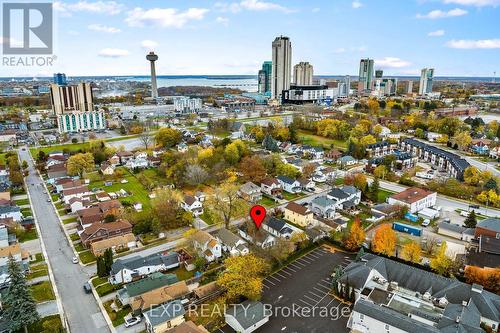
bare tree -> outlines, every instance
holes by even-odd
[[[223,219],[226,228],[229,228],[231,220],[237,215],[242,212],[245,207],[242,203],[242,201],[239,197],[238,192],[239,187],[235,184],[231,183],[224,183],[216,188],[212,196],[210,197],[209,202],[212,209],[219,212]]]
[[[205,169],[200,166],[196,164],[192,164],[187,166],[185,175],[187,182],[191,185],[196,185],[204,183],[209,177],[208,173]]]
[[[139,138],[142,144],[145,148],[147,150],[152,143],[153,140],[150,134],[146,132],[144,132],[139,135]]]
[[[428,255],[432,255],[434,251],[434,250],[437,246],[437,240],[435,237],[431,237],[426,241],[425,246],[425,250]]]

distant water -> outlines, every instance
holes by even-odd
[[[257,81],[256,77],[206,77],[180,77],[158,76],[157,79],[158,87],[183,86],[205,86],[219,88],[233,88],[245,91],[252,92],[257,92]],[[132,77],[127,80],[142,81],[149,81],[151,77],[147,76],[148,77]]]

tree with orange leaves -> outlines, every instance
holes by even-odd
[[[384,254],[389,256],[393,255],[397,244],[397,238],[395,233],[389,224],[384,224],[378,228],[375,232],[371,245],[373,251]]]
[[[481,285],[488,290],[497,294],[500,294],[500,268],[483,268],[475,266],[466,266],[465,270],[465,274],[466,282],[471,284],[476,283]]]
[[[364,242],[365,238],[365,232],[361,225],[361,221],[357,216],[354,220],[352,225],[349,231],[345,236],[343,240],[343,244],[346,249],[352,251],[354,251],[360,248],[361,244]]]

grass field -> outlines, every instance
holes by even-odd
[[[26,232],[24,232],[20,237],[19,235],[18,241],[22,243],[28,241],[33,240],[38,238],[38,236],[35,228],[32,228],[32,229]]]
[[[266,207],[272,207],[276,205],[276,202],[272,199],[268,197],[264,196],[263,196],[261,200],[257,203],[260,205],[262,205]]]
[[[48,316],[47,316],[32,324],[28,325],[27,330],[28,333],[33,333],[46,332],[44,326],[43,327],[44,322],[50,322],[50,327],[52,332],[62,332],[62,325],[61,320],[59,314]],[[21,330],[15,333],[21,332],[24,332],[24,330]]]
[[[379,189],[377,196],[377,199],[379,203],[381,203],[386,202],[386,199],[393,194],[393,192],[382,189]]]
[[[88,264],[93,262],[97,260],[96,259],[94,255],[89,251],[83,251],[85,252],[80,252],[78,255],[80,259],[80,261],[84,264]]]
[[[19,206],[28,205],[30,204],[30,202],[28,198],[25,199],[15,200],[15,204]]]
[[[32,291],[33,296],[36,302],[39,303],[52,300],[55,300],[55,296],[51,285],[49,281],[43,281],[43,282],[33,285],[30,287]]]
[[[119,182],[115,182],[110,186],[104,186],[104,181],[100,180],[98,181],[94,181],[89,184],[89,189],[96,188],[101,188],[108,192],[117,192],[122,189],[128,192],[130,196],[118,199],[121,201],[127,201],[131,203],[140,202],[143,204],[143,209],[151,207],[150,200],[148,196],[148,192],[144,188],[135,176],[126,169],[124,168],[122,169],[126,172],[124,178],[129,182],[124,184]]]
[[[300,142],[303,144],[329,149],[333,147],[345,150],[347,147],[347,141],[343,141],[327,138],[320,136],[314,134],[308,131],[302,130],[298,130],[297,133]]]

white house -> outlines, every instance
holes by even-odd
[[[151,255],[146,257],[136,256],[126,259],[116,259],[111,268],[109,280],[110,284],[115,284],[128,283],[135,279],[160,271],[164,271],[178,267],[180,263],[179,256],[176,252],[170,252],[172,253],[164,254],[160,253]]]
[[[258,229],[254,231],[250,231],[246,225],[242,225],[238,230],[239,235],[244,239],[262,248],[263,249],[267,249],[275,245],[277,239],[271,234],[262,228]]]
[[[259,302],[246,301],[240,304],[236,304],[227,309],[224,314],[225,322],[235,331],[241,333],[249,333],[253,332],[268,322],[272,311],[265,311],[264,305]]]
[[[273,217],[268,217],[262,224],[262,228],[274,236],[280,238],[290,239],[295,228],[284,221],[284,220]]]
[[[248,201],[251,202],[255,203],[261,200],[262,198],[261,188],[255,184],[251,182],[247,182],[240,187],[238,191],[239,196]]]
[[[388,203],[392,205],[403,205],[409,207],[409,212],[414,213],[418,212],[422,209],[432,207],[436,205],[437,193],[428,191],[417,187],[413,187],[399,193],[393,195],[388,198]]]
[[[76,197],[69,200],[68,204],[70,208],[72,213],[75,213],[80,210],[90,207],[92,203],[91,202],[91,201],[85,198],[76,198]]]
[[[144,169],[148,167],[149,166],[149,162],[147,158],[137,157],[136,158],[128,160],[125,165],[128,169]]]
[[[102,163],[100,169],[103,175],[113,175],[115,170],[115,166],[111,164],[106,163]]]
[[[295,193],[300,193],[301,191],[301,184],[296,180],[294,180],[286,176],[278,176],[277,179],[280,184],[282,189],[287,192],[294,194]]]
[[[214,233],[214,236],[222,246],[222,251],[229,252],[232,256],[241,255],[245,255],[249,253],[248,245],[245,241],[230,231],[225,228],[221,228]]]
[[[7,218],[12,218],[13,220],[17,222],[21,221],[23,216],[20,211],[20,208],[17,206],[0,206],[0,218],[4,219]]]
[[[261,192],[266,194],[270,196],[276,196],[281,194],[282,188],[280,182],[275,178],[266,178],[268,179],[264,179],[261,183]]]
[[[332,200],[336,201],[336,209],[351,209],[355,207],[360,203],[361,199],[361,191],[353,186],[344,186],[340,188],[334,188],[329,192],[327,193],[327,197]]]
[[[184,198],[183,202],[181,203],[181,207],[185,210],[190,212],[194,215],[193,216],[197,217],[203,214],[203,209],[202,202],[201,202],[194,197],[189,195],[185,195]]]
[[[311,209],[313,213],[321,217],[328,219],[334,218],[335,214],[336,206],[336,201],[330,199],[326,196],[318,196],[311,201]]]
[[[195,249],[208,261],[211,262],[221,257],[222,255],[222,249],[221,245],[217,240],[217,239],[212,236],[207,232],[202,230],[197,230],[193,235],[193,240]]]
[[[75,198],[80,198],[88,196],[92,194],[86,185],[82,186],[76,187],[75,188],[65,189],[62,190],[63,200],[65,204],[68,204],[70,199]]]

